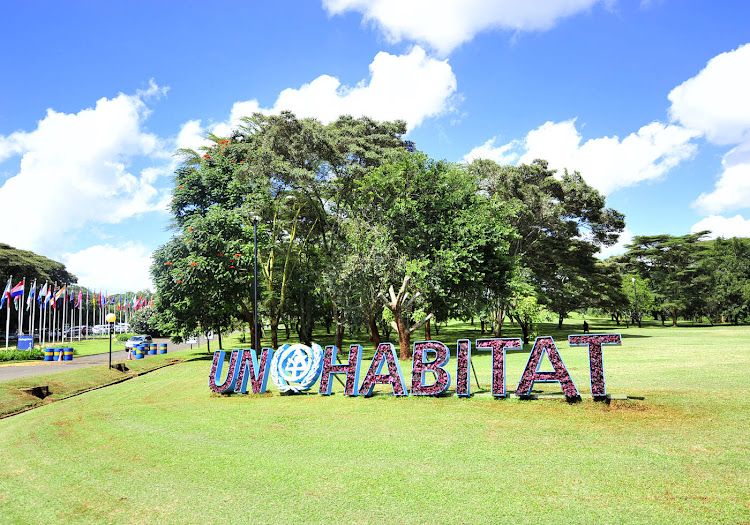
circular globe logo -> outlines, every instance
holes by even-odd
[[[273,354],[270,371],[272,380],[278,390],[284,392],[300,392],[307,391],[317,380],[322,370],[323,358],[323,349],[317,343],[312,343],[311,347],[303,344],[283,345]]]

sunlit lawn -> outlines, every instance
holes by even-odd
[[[604,348],[608,392],[632,397],[606,404],[589,400],[570,405],[556,398],[532,401],[496,400],[483,392],[471,399],[376,396],[370,399],[335,396],[213,396],[208,390],[209,354],[195,350],[191,361],[0,421],[0,521],[12,523],[88,523],[97,522],[194,523],[200,521],[272,522],[521,523],[747,523],[750,519],[750,388],[746,375],[750,367],[750,327],[666,327],[623,328],[623,346]],[[581,331],[578,319],[559,332],[550,325],[541,326],[540,335],[553,335],[578,388],[584,395],[589,389],[587,350],[568,346],[564,336]],[[508,353],[507,390],[515,389],[529,353]],[[463,323],[432,335],[454,347],[456,337],[480,338],[476,328]],[[475,354],[474,361],[483,391],[489,389],[489,354]],[[592,331],[616,331],[608,323],[590,320]],[[558,386],[537,384],[535,391],[557,392]],[[364,334],[348,340],[359,342],[372,352]],[[410,363],[401,364],[409,385]],[[249,346],[225,340],[225,348]],[[455,374],[453,359],[447,369]]]

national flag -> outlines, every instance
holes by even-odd
[[[74,307],[80,307],[82,303],[83,298],[82,297],[82,290],[79,289],[79,292],[76,303],[75,303]]]
[[[25,281],[21,280],[18,284],[13,287],[10,292],[10,297],[15,298],[24,295]]]
[[[27,306],[26,310],[28,311],[31,307],[31,306],[34,301],[36,294],[36,287],[34,284],[30,290],[27,301]]]
[[[1,309],[4,305],[6,300],[10,298],[11,284],[11,280],[9,277],[9,279],[2,296],[2,300],[0,302],[0,307]]]
[[[152,296],[149,300],[149,304],[148,305],[149,307],[153,307],[153,299]]]
[[[39,294],[37,298],[37,301],[40,305],[42,301],[46,299],[48,285],[46,281],[45,283],[41,289],[40,288]]]
[[[25,280],[22,279],[19,283],[12,288],[10,292],[10,297],[13,298],[14,304],[15,309],[18,310],[20,306],[19,303],[24,293],[25,284]]]
[[[50,302],[51,298],[53,294],[53,285],[50,285],[46,290],[44,297],[43,306],[44,309],[46,309]],[[46,288],[46,283],[45,286]]]
[[[101,308],[104,304],[104,297],[101,291],[100,290],[99,297],[99,305]]]
[[[62,296],[63,298],[66,291],[66,286],[64,286],[61,288],[57,290],[59,291],[55,292],[54,297],[55,301],[59,300]]]

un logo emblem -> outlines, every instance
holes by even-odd
[[[276,388],[282,392],[303,392],[308,390],[317,380],[321,373],[323,362],[323,349],[317,343],[312,343],[312,348],[302,344],[286,345],[281,346],[273,355],[270,370],[272,380]]]

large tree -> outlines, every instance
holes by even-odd
[[[706,246],[699,241],[710,232],[702,231],[682,236],[672,236],[667,234],[644,236],[636,236],[631,244],[627,245],[628,251],[626,256],[629,266],[645,278],[649,279],[655,295],[655,303],[672,318],[672,325],[676,327],[679,314],[689,310],[691,298],[690,290],[700,272],[700,261],[706,254]]]
[[[507,213],[515,235],[511,238],[510,253],[517,268],[516,274],[535,288],[540,303],[545,304],[558,315],[559,325],[571,310],[589,306],[602,299],[593,297],[599,291],[586,284],[592,281],[606,282],[605,268],[596,264],[594,257],[600,247],[614,244],[625,225],[623,214],[606,206],[604,196],[586,183],[579,172],[557,174],[545,161],[537,160],[528,165],[512,166],[501,166],[490,160],[475,160],[467,167],[488,195],[501,202]],[[515,299],[513,293],[499,294],[504,305],[497,309],[497,324],[501,323],[507,311],[512,310]]]
[[[434,313],[439,309],[454,317],[461,313],[462,297],[474,294],[468,291],[481,288],[486,279],[507,280],[506,264],[508,227],[504,216],[479,189],[475,180],[462,166],[443,161],[436,161],[419,152],[404,152],[397,159],[376,169],[361,179],[356,192],[357,213],[363,222],[378,226],[404,262],[391,278],[391,283],[403,289],[403,293],[385,295],[398,327],[401,357],[410,356],[409,337],[413,323],[423,320],[409,318],[411,311],[406,307],[416,305],[404,299],[404,277],[410,274],[413,284],[426,301],[421,313]]]

